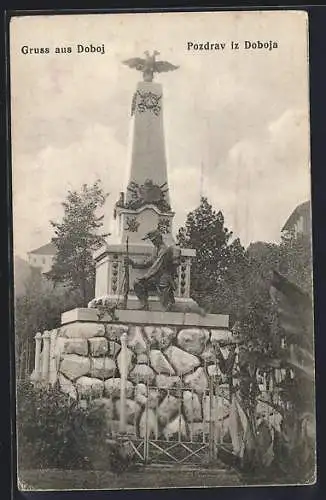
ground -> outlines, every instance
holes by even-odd
[[[33,490],[37,489],[48,490],[105,489],[103,490],[114,489],[159,488],[181,487],[179,488],[200,487],[235,486],[240,486],[244,483],[238,474],[232,469],[223,468],[213,469],[209,469],[174,467],[164,467],[164,471],[162,471],[162,466],[158,467],[144,467],[131,471],[126,472],[119,476],[108,471],[62,470],[57,469],[45,470],[21,470],[19,475],[20,481],[19,480],[20,489],[27,490]]]

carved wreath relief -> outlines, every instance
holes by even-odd
[[[127,217],[125,223],[125,230],[128,231],[133,232],[137,232],[140,224],[137,220],[136,217]]]
[[[161,101],[162,95],[158,95],[150,91],[144,92],[137,90],[134,94],[132,101],[131,112],[131,116],[133,116],[136,110],[141,113],[146,111],[153,112],[155,116],[159,116],[161,109]]]

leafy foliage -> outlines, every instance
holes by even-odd
[[[106,417],[104,408],[95,403],[89,402],[87,407],[81,406],[79,402],[62,393],[57,387],[46,388],[35,387],[29,382],[19,383],[17,390],[17,424],[18,464],[21,469],[53,468],[74,469],[98,469],[111,470],[117,473],[122,472],[133,463],[133,456],[127,452],[124,446],[116,441],[107,442],[107,436]]]
[[[54,229],[55,235],[52,240],[57,249],[57,253],[52,268],[47,275],[55,284],[60,283],[64,283],[70,288],[74,290],[79,290],[83,299],[83,306],[87,303],[94,294],[95,267],[93,259],[93,252],[100,247],[104,240],[106,234],[100,234],[100,230],[103,225],[103,217],[97,215],[97,210],[103,206],[107,197],[103,190],[99,180],[91,186],[83,185],[80,192],[74,191],[69,191],[65,203],[63,201],[64,215],[61,223],[50,221]]]
[[[56,328],[60,326],[62,312],[82,305],[82,298],[78,291],[72,291],[65,287],[60,285],[54,288],[51,282],[43,277],[39,269],[33,269],[30,277],[26,280],[25,287],[25,293],[17,297],[15,301],[15,335],[16,361],[18,377],[22,378],[25,371],[30,374],[32,369],[34,345],[34,337],[37,332]],[[32,355],[28,361],[26,358],[28,350],[32,350]]]
[[[177,239],[181,247],[196,249],[196,258],[193,263],[191,278],[191,290],[193,298],[204,308],[212,312],[230,312],[230,297],[232,293],[238,297],[241,291],[237,277],[237,272],[245,263],[245,252],[238,239],[232,240],[232,234],[224,225],[224,218],[221,212],[216,212],[205,197],[201,197],[200,207],[189,213],[184,227],[180,228]]]

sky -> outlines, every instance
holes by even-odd
[[[309,104],[307,21],[305,13],[292,11],[270,12],[257,12],[97,14],[88,15],[32,16],[13,18],[10,24],[11,113],[14,252],[25,259],[28,252],[48,242],[53,234],[49,220],[60,221],[67,192],[100,179],[109,196],[104,211],[105,228],[110,228],[113,207],[123,186],[128,157],[131,99],[141,75],[120,62],[134,56],[142,57],[145,50],[159,50],[159,58],[180,66],[177,71],[159,74],[155,79],[163,85],[164,101],[164,121],[171,202],[175,212],[174,231],[184,223],[187,213],[198,206],[201,194],[207,196],[213,207],[224,214],[226,225],[245,246],[255,241],[279,242],[281,228],[295,207],[310,197]],[[202,44],[207,43],[225,43],[225,50],[188,50],[188,42]],[[244,49],[245,40],[278,43],[275,49]],[[76,53],[77,44],[106,47],[104,53]],[[50,48],[48,54],[22,54],[21,46]],[[54,48],[72,46],[72,53],[56,54]],[[239,50],[231,50],[231,40],[239,42]]]

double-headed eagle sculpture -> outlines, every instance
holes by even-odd
[[[154,77],[154,73],[158,73],[176,70],[180,66],[176,66],[166,61],[156,61],[156,56],[160,54],[158,51],[154,51],[152,55],[150,55],[149,51],[145,51],[146,58],[133,58],[123,61],[123,64],[125,64],[131,68],[135,69],[143,73],[143,80],[147,82],[152,82]]]

